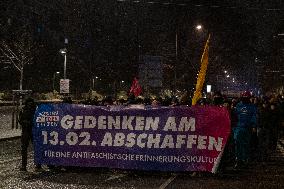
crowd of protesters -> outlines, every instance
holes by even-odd
[[[223,156],[220,167],[221,169],[226,165],[234,163],[235,169],[239,169],[246,168],[250,162],[263,162],[270,161],[270,157],[276,150],[278,138],[284,136],[284,97],[280,95],[268,97],[257,97],[248,92],[242,93],[240,98],[225,98],[220,92],[216,92],[212,98],[201,98],[198,102],[198,106],[209,106],[213,105],[227,108],[231,117],[231,125],[232,131]],[[100,106],[128,106],[141,107],[147,109],[147,107],[154,108],[162,106],[191,106],[190,95],[185,95],[179,99],[175,97],[167,97],[163,98],[159,97],[153,98],[144,98],[140,96],[136,97],[134,95],[130,95],[127,100],[121,99],[114,99],[113,97],[109,96],[100,101],[96,98],[92,99],[90,98],[78,103],[82,104]],[[28,142],[31,138],[31,129],[24,130],[24,127],[32,127],[32,124],[26,125],[22,119],[20,119],[24,131],[30,134],[23,134],[22,156],[23,162],[22,170],[26,170],[26,150]],[[62,99],[64,103],[73,103],[71,97]],[[25,103],[27,108],[30,100],[30,99]],[[26,119],[31,119],[29,115]],[[25,112],[25,106],[23,110]]]
[[[202,98],[198,101],[198,105],[203,106],[208,106],[212,105],[226,107],[230,113],[231,119],[231,129],[232,127],[231,137],[228,142],[224,156],[225,161],[234,162],[235,169],[246,168],[249,164],[249,162],[264,162],[269,161],[271,156],[276,150],[277,142],[279,137],[284,135],[284,97],[280,95],[267,97],[268,96],[258,97],[254,96],[249,92],[246,91],[240,95],[240,98],[227,98],[217,91],[212,98]],[[190,96],[186,95],[179,99],[175,97],[164,97],[166,98],[157,97],[152,99],[148,98],[144,98],[139,96],[135,98],[134,95],[125,100],[121,99],[116,100],[111,97],[107,97],[103,100],[99,101],[96,99],[91,100],[89,99],[81,103],[92,105],[99,105],[103,106],[108,105],[123,105],[128,106],[134,104],[144,106],[144,108],[150,107],[169,106],[191,106]]]
[[[268,96],[259,97],[253,96],[250,92],[246,91],[240,95],[240,98],[227,98],[217,91],[212,98],[202,98],[198,101],[198,105],[205,106],[212,105],[226,107],[230,113],[231,119],[231,129],[232,127],[231,137],[228,142],[224,156],[224,161],[235,162],[234,168],[236,169],[246,168],[249,164],[249,162],[264,162],[269,161],[271,156],[276,150],[277,142],[279,137],[284,135],[284,97],[280,95],[267,97]],[[103,100],[99,101],[96,99],[91,100],[89,99],[81,103],[92,105],[99,105],[103,106],[108,105],[140,105],[147,109],[147,107],[172,106],[191,106],[191,101],[188,95],[183,96],[181,99],[174,97],[164,97],[166,98],[157,97],[152,99],[139,96],[135,98],[133,94],[126,100],[120,99],[116,100],[111,97],[107,97]]]

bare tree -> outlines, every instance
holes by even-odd
[[[0,30],[0,33],[2,36],[0,40],[0,63],[10,64],[14,67],[19,71],[20,78],[19,85],[19,89],[23,91],[23,85],[24,69],[25,65],[32,63],[33,57],[34,52],[33,51],[34,44],[33,35],[33,25],[31,13],[31,6],[27,3],[30,1],[17,0],[19,1],[11,2],[5,1],[4,4],[6,8],[4,8],[2,13],[3,18],[8,18],[7,22],[2,21],[2,26]]]
[[[20,75],[20,80],[19,89],[23,91],[23,84],[24,70],[24,66],[31,63],[33,59],[32,50],[33,45],[32,44],[32,40],[28,40],[27,41],[25,37],[21,38],[18,38],[21,40],[9,42],[4,40],[0,41],[0,50],[3,56],[2,62],[9,63],[11,64],[19,71]]]

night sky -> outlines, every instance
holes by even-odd
[[[90,89],[92,78],[98,77],[96,84],[97,89],[104,91],[110,91],[114,84],[124,80],[126,85],[130,85],[132,78],[138,74],[139,57],[146,55],[161,56],[163,60],[164,87],[173,89],[174,68],[177,72],[177,89],[192,89],[196,81],[202,51],[209,33],[212,34],[211,38],[209,55],[210,59],[207,78],[209,84],[220,82],[216,79],[224,77],[224,69],[229,72],[236,82],[232,85],[225,84],[233,89],[243,87],[246,82],[247,88],[268,90],[279,85],[266,73],[267,69],[283,71],[283,38],[277,34],[284,33],[284,1],[230,1],[226,0],[220,1],[156,1],[132,1],[98,0],[66,1],[52,0],[48,1],[20,0],[16,1],[2,0],[0,5],[1,31],[1,39],[10,44],[23,41],[32,41],[32,49],[29,55],[33,57],[33,61],[24,67],[24,88],[42,92],[51,91],[55,71],[60,71],[62,75],[54,77],[57,84],[59,77],[63,77],[63,65],[64,57],[59,54],[59,49],[66,47],[68,51],[67,58],[67,77],[71,79],[72,91],[86,92]],[[10,64],[5,64],[5,59],[2,55],[0,67],[0,90],[9,90],[18,88],[19,72]],[[195,26],[202,23],[203,31],[196,31]],[[283,84],[283,76],[275,80]],[[223,84],[218,86],[221,91],[225,81],[221,80]],[[177,38],[177,58],[176,55],[176,34]],[[69,44],[64,43],[66,37]]]

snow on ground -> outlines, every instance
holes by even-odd
[[[21,134],[21,130],[19,129],[12,129],[12,119],[13,107],[11,106],[0,106],[0,140],[6,138],[14,137],[16,136],[20,136]],[[20,126],[21,125],[17,126],[20,127]]]

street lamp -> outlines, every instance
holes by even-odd
[[[55,90],[55,80],[56,74],[57,74],[61,73],[57,71],[57,73],[56,71],[53,75],[53,93]]]
[[[67,54],[67,49],[65,48],[62,49],[61,48],[59,52],[64,56],[64,79],[66,79],[66,68]]]
[[[120,88],[123,89],[124,87],[124,85],[125,81],[123,79],[120,84]]]
[[[174,94],[176,94],[177,90],[177,73],[178,57],[178,46],[179,41],[177,40],[179,40],[178,36],[179,38],[178,34],[178,30],[176,30],[175,41],[175,59],[176,57],[174,68]],[[200,31],[202,31],[203,28],[201,24],[199,24],[195,26],[195,30]]]
[[[202,25],[198,24],[200,25],[197,25],[196,28],[197,30],[201,30],[202,29]]]
[[[95,80],[93,77],[92,82],[92,89],[95,90],[95,84],[97,83],[97,79],[100,77],[96,76],[95,75]]]

